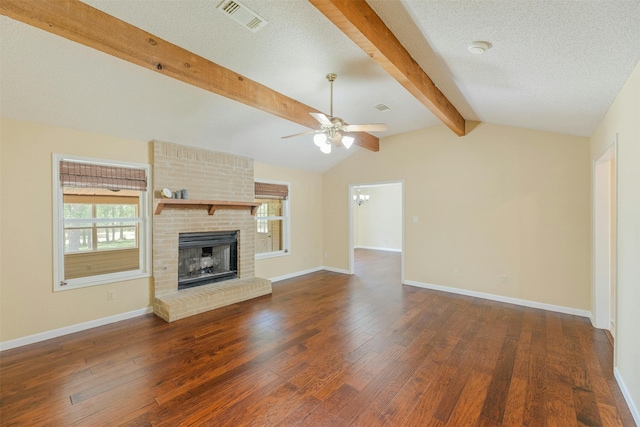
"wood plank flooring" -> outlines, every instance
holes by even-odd
[[[275,284],[271,295],[171,323],[149,315],[0,353],[0,426],[10,426],[468,426],[635,426],[612,373],[612,348],[604,332],[596,329],[584,318],[400,285],[400,257],[398,253],[358,250],[355,276],[322,271]]]

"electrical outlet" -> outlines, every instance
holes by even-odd
[[[114,296],[114,291],[110,290],[108,290],[107,293],[107,300],[109,301],[114,300],[115,294]]]
[[[328,253],[325,252],[324,254],[324,258],[327,259],[328,257]]]
[[[460,272],[458,268],[454,268],[453,271],[453,275],[455,276],[459,276],[460,274]]]
[[[508,284],[509,280],[508,279],[508,275],[504,274],[505,275],[502,275],[501,279],[501,283],[504,284]]]

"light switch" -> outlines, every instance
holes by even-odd
[[[418,223],[418,216],[413,216],[413,223]]]

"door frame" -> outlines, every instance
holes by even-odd
[[[391,181],[372,182],[352,184],[349,184],[348,200],[347,201],[349,207],[348,212],[349,220],[348,225],[349,265],[348,274],[354,274],[354,213],[355,215],[354,206],[352,195],[355,187],[371,187],[392,184],[400,184],[401,194],[401,215],[402,219],[401,246],[401,271],[400,284],[404,283],[405,275],[405,224],[404,215],[405,209],[404,184],[404,180],[389,180]]]
[[[617,160],[618,140],[617,133],[612,142],[593,164],[593,251],[593,269],[592,306],[593,314],[592,323],[595,328],[610,330],[611,324],[611,312],[612,302],[617,307],[617,302],[611,298],[612,291],[616,286],[615,280],[617,276],[615,272],[617,251],[612,251],[612,243],[617,245],[617,175],[618,165]],[[614,328],[618,322],[614,320]]]

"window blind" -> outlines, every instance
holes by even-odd
[[[288,196],[288,185],[257,182],[254,183],[255,191],[255,198],[272,199],[285,200]]]
[[[87,163],[65,161],[61,161],[59,165],[60,167],[60,179],[62,187],[81,188],[101,188],[113,190],[130,190],[147,191],[147,177],[144,169],[140,169]]]

